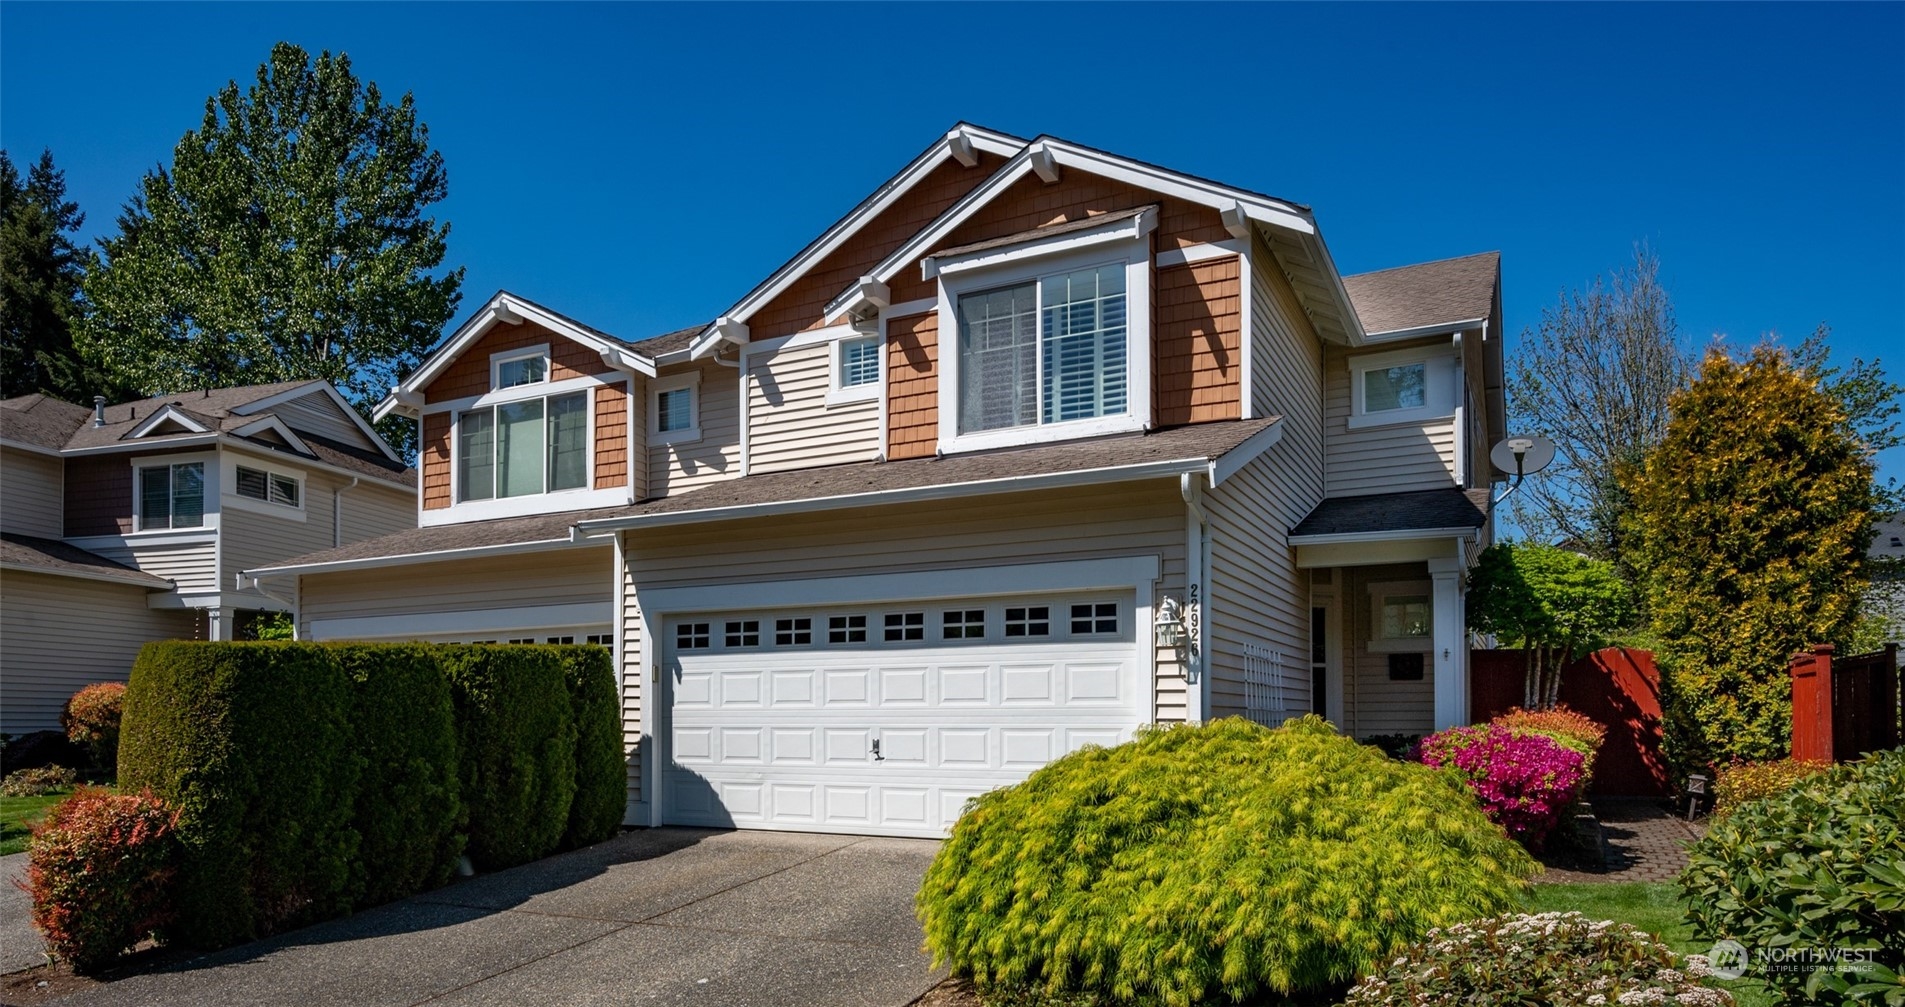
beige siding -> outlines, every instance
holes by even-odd
[[[349,478],[322,471],[305,472],[302,510],[272,507],[267,513],[252,508],[262,505],[234,495],[229,481],[223,486],[220,522],[220,583],[228,595],[238,573],[336,546],[337,528],[334,516],[338,490],[349,485]],[[415,499],[404,493],[361,483],[345,492],[341,501],[345,518],[346,543],[415,527]],[[265,597],[249,587],[237,596],[264,602]],[[272,594],[284,594],[283,588],[267,584]],[[244,464],[248,458],[239,454],[237,463]]]
[[[44,538],[60,538],[63,533],[63,461],[59,457],[0,447],[0,530]]]
[[[343,526],[343,543],[347,544],[414,528],[417,524],[417,501],[415,492],[361,484],[357,488],[347,491],[342,498]]]
[[[711,482],[737,477],[739,473],[739,384],[735,369],[715,364],[700,367],[701,372],[697,403],[700,438],[693,443],[655,444],[651,446],[648,495],[656,497],[674,495]],[[666,378],[681,371],[674,371],[660,376]]]
[[[1325,352],[1325,416],[1327,491],[1328,496],[1348,496],[1433,489],[1455,485],[1455,432],[1453,419],[1350,430],[1348,424],[1351,408],[1349,357],[1342,349],[1331,346]]]
[[[826,401],[832,382],[832,358],[838,343],[828,342],[769,353],[756,353],[749,356],[749,471],[757,473],[870,460],[878,453],[879,403],[872,399],[829,406]]]
[[[0,576],[0,731],[11,734],[58,728],[58,714],[72,693],[92,682],[125,680],[141,645],[152,640],[195,637],[198,633],[196,611],[147,608],[148,591],[142,587],[9,570]]]
[[[1283,672],[1280,705],[1286,713],[1308,709],[1309,594],[1286,535],[1323,497],[1323,406],[1321,398],[1322,345],[1268,251],[1260,242],[1252,254],[1252,399],[1256,414],[1283,416],[1281,438],[1274,447],[1210,492],[1206,501],[1212,527],[1208,601],[1211,613],[1207,638],[1211,661],[1211,716],[1245,713],[1245,671],[1252,661]]]
[[[216,541],[170,542],[159,540],[142,540],[135,537],[120,545],[85,545],[89,550],[120,563],[172,581],[180,594],[207,594],[219,590]]]
[[[1163,481],[895,506],[661,529],[628,534],[622,643],[631,774],[638,772],[642,676],[638,593],[640,589],[931,570],[1139,555],[1158,555],[1162,576],[1154,588],[1157,595],[1184,596],[1185,510],[1174,481]],[[1185,719],[1185,680],[1179,667],[1164,665],[1155,682],[1153,713],[1158,722]]]
[[[612,602],[614,583],[609,546],[556,548],[548,551],[303,576],[300,585],[300,618],[307,633],[312,622],[333,619],[476,612],[527,607]]]
[[[266,410],[276,415],[295,431],[307,431],[332,440],[374,450],[379,449],[327,394],[320,391],[281,403]]]
[[[1336,571],[1343,636],[1341,642],[1344,719],[1343,730],[1360,739],[1376,734],[1422,735],[1432,732],[1434,721],[1434,662],[1426,659],[1423,681],[1391,681],[1388,677],[1388,655],[1367,650],[1372,633],[1373,604],[1369,591],[1370,583],[1420,581],[1427,587],[1431,581],[1425,565],[1419,563],[1340,569]]]

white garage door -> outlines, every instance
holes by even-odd
[[[1130,738],[1149,696],[1134,642],[1133,597],[1127,593],[697,615],[670,620],[664,628],[661,666],[672,695],[662,732],[670,747],[662,769],[663,821],[674,824],[920,836],[944,835],[969,797],[1022,779],[1047,762],[1087,744],[1113,745]]]

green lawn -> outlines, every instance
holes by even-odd
[[[1684,917],[1674,886],[1660,883],[1588,884],[1536,884],[1528,904],[1533,912],[1578,911],[1593,919],[1609,919],[1629,924],[1660,937],[1678,954],[1706,953],[1712,942],[1697,939]],[[1756,980],[1737,980],[1718,984],[1733,995],[1739,1007],[1771,1007],[1778,1002],[1775,996]]]
[[[0,797],[0,856],[21,852],[25,849],[25,841],[31,827],[41,819],[48,808],[57,803],[69,794],[69,789],[37,797]]]

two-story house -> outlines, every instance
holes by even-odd
[[[290,610],[289,601],[237,583],[241,569],[416,526],[416,478],[326,381],[299,381],[191,392],[90,409],[37,394],[0,401],[0,732],[11,734],[56,728],[64,700],[85,683],[125,679],[140,645],[156,639],[230,639],[252,613]]]
[[[1308,207],[1052,138],[1026,140],[960,124],[712,322],[646,340],[622,340],[508,293],[497,294],[382,405],[419,420],[423,446],[419,529],[250,572],[297,597],[300,632],[315,639],[594,640],[615,647],[622,672],[630,774],[629,821],[908,835],[943,835],[967,799],[1085,744],[1119,742],[1143,725],[1242,714],[1270,722],[1314,708],[1353,734],[1420,733],[1468,719],[1462,572],[1490,535],[1488,445],[1504,434],[1498,257],[1491,253],[1343,278]]]

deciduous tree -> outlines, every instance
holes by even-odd
[[[1573,660],[1603,645],[1631,619],[1630,593],[1611,563],[1536,542],[1498,543],[1483,551],[1470,575],[1468,606],[1469,627],[1527,652],[1523,707],[1540,710],[1557,704],[1563,668]]]
[[[314,60],[295,44],[279,43],[247,90],[232,81],[207,101],[202,125],[178,142],[171,167],[152,170],[118,219],[118,233],[102,242],[104,259],[84,285],[93,310],[84,336],[105,361],[148,393],[239,383],[328,378],[365,410],[413,366],[455,311],[464,270],[442,270],[449,227],[426,214],[447,192],[445,169],[409,94],[388,103],[375,83],[359,82],[347,56],[322,53]],[[387,431],[407,443],[411,425],[403,422]]]
[[[1683,772],[1732,755],[1757,760],[1786,756],[1792,727],[1788,657],[1808,644],[1846,640],[1857,618],[1876,501],[1871,458],[1842,400],[1784,350],[1763,345],[1741,361],[1713,349],[1690,387],[1675,398],[1666,438],[1624,478],[1635,504],[1628,521],[1637,569],[1642,571],[1663,679],[1667,754]]]

